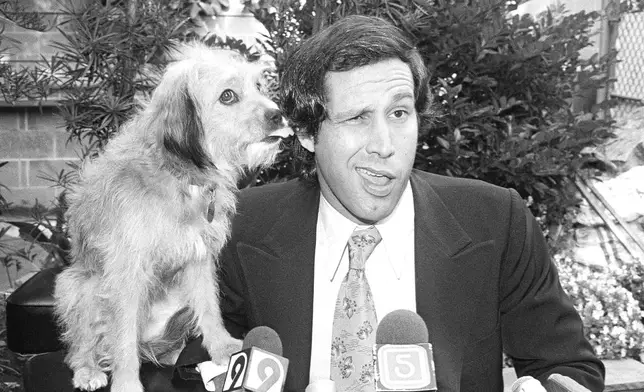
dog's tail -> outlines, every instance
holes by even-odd
[[[108,371],[112,370],[112,359],[107,357],[106,325],[100,321],[104,319],[100,313],[104,306],[98,302],[103,301],[100,295],[100,281],[97,275],[72,265],[59,274],[56,280],[54,295],[55,301],[55,314],[62,331],[61,338],[69,350],[65,360],[72,370],[86,367]]]
[[[194,314],[190,308],[184,307],[177,311],[168,321],[166,325],[162,336],[153,338],[146,342],[140,342],[140,352],[143,360],[151,362],[157,365],[168,364],[174,365],[176,358],[185,345],[186,342],[196,329],[196,322]]]

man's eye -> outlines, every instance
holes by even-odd
[[[219,101],[225,105],[231,105],[239,101],[237,94],[233,91],[229,89],[225,89],[222,93],[219,99]]]
[[[364,118],[365,117],[361,114],[347,119],[345,122],[350,123],[356,123],[362,121]]]
[[[406,110],[397,110],[393,112],[394,117],[397,118],[401,118],[405,117],[408,113]]]

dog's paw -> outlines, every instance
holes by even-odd
[[[103,387],[107,385],[108,381],[107,374],[100,370],[86,367],[84,367],[75,371],[73,377],[73,384],[75,388],[87,391],[94,391]]]
[[[213,362],[218,365],[226,365],[229,361],[231,355],[237,352],[241,351],[243,342],[240,340],[230,338],[213,347],[211,347],[208,351],[210,355]]]

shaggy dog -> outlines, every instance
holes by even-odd
[[[173,364],[188,335],[202,333],[204,347],[216,363],[225,363],[231,354],[241,348],[241,342],[231,337],[224,327],[219,307],[216,259],[229,234],[230,219],[235,211],[237,183],[244,171],[270,165],[279,151],[280,137],[289,131],[277,106],[262,93],[262,69],[233,52],[192,44],[183,48],[179,57],[168,66],[152,96],[107,146],[103,154],[82,167],[79,184],[70,192],[67,217],[72,243],[72,264],[58,276],[55,289],[56,313],[63,330],[63,339],[69,349],[66,362],[73,371],[73,383],[76,388],[92,391],[105,386],[111,371],[111,390],[115,392],[143,392],[139,378],[140,360]]]

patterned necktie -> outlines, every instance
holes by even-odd
[[[333,327],[331,354],[331,379],[335,381],[338,392],[373,392],[375,388],[373,380],[374,375],[372,349],[375,342],[375,331],[377,324],[376,312],[370,288],[364,270],[366,261],[381,240],[381,236],[376,228],[372,226],[363,230],[355,230],[348,241],[349,253],[349,270],[341,284],[336,302]]]

